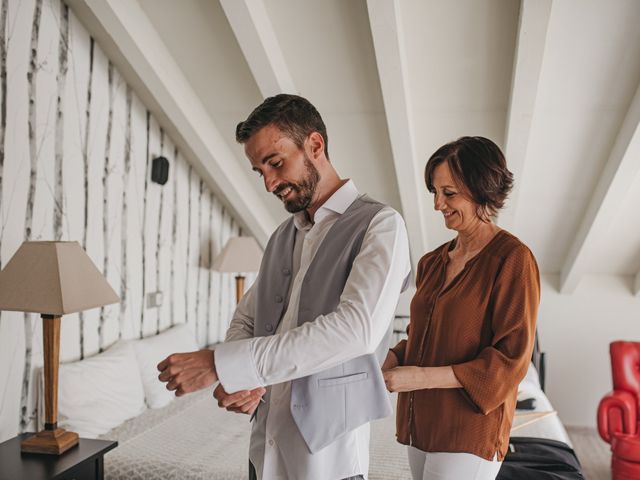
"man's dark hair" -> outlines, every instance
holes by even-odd
[[[324,140],[326,157],[329,158],[328,151],[328,138],[325,125],[318,111],[308,100],[300,96],[288,94],[278,94],[264,100],[262,104],[255,108],[245,121],[239,123],[236,128],[236,141],[242,144],[246,143],[254,134],[267,125],[275,125],[302,150],[306,137],[313,132],[319,132]]]
[[[425,181],[427,188],[431,193],[436,193],[431,179],[435,168],[443,162],[447,162],[453,177],[461,189],[466,189],[470,194],[472,199],[478,206],[478,216],[486,221],[489,216],[495,216],[498,210],[502,208],[513,183],[513,174],[507,169],[505,157],[499,147],[489,139],[477,136],[478,137],[462,137],[439,148],[429,159],[425,168]]]

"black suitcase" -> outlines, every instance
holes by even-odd
[[[565,443],[553,440],[525,437],[511,437],[508,451],[496,480],[584,480],[580,464],[573,450]]]

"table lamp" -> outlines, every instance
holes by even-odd
[[[60,333],[60,320],[63,315],[118,302],[119,298],[85,252],[77,242],[34,241],[23,243],[0,273],[0,310],[40,313],[43,321],[45,429],[26,439],[21,444],[22,452],[59,455],[78,443],[78,434],[57,427],[58,378]]]
[[[235,277],[236,281],[236,301],[239,302],[243,295],[244,291],[244,283],[245,277],[238,272],[257,272],[259,269],[263,252],[253,237],[232,237],[227,243],[220,254],[216,258],[211,268],[215,271],[238,273]]]

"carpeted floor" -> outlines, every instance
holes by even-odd
[[[583,468],[584,475],[587,480],[611,480],[610,467],[610,454],[609,445],[601,440],[596,430],[592,428],[580,427],[566,427],[577,455]]]

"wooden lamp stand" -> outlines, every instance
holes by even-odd
[[[237,304],[238,304],[243,296],[244,292],[244,285],[245,277],[241,275],[237,275],[235,278],[236,282],[236,296]]]
[[[43,324],[44,370],[45,416],[45,429],[21,442],[21,452],[59,455],[79,443],[79,438],[77,433],[67,431],[57,426],[58,375],[59,363],[60,331],[60,316],[42,314]]]

